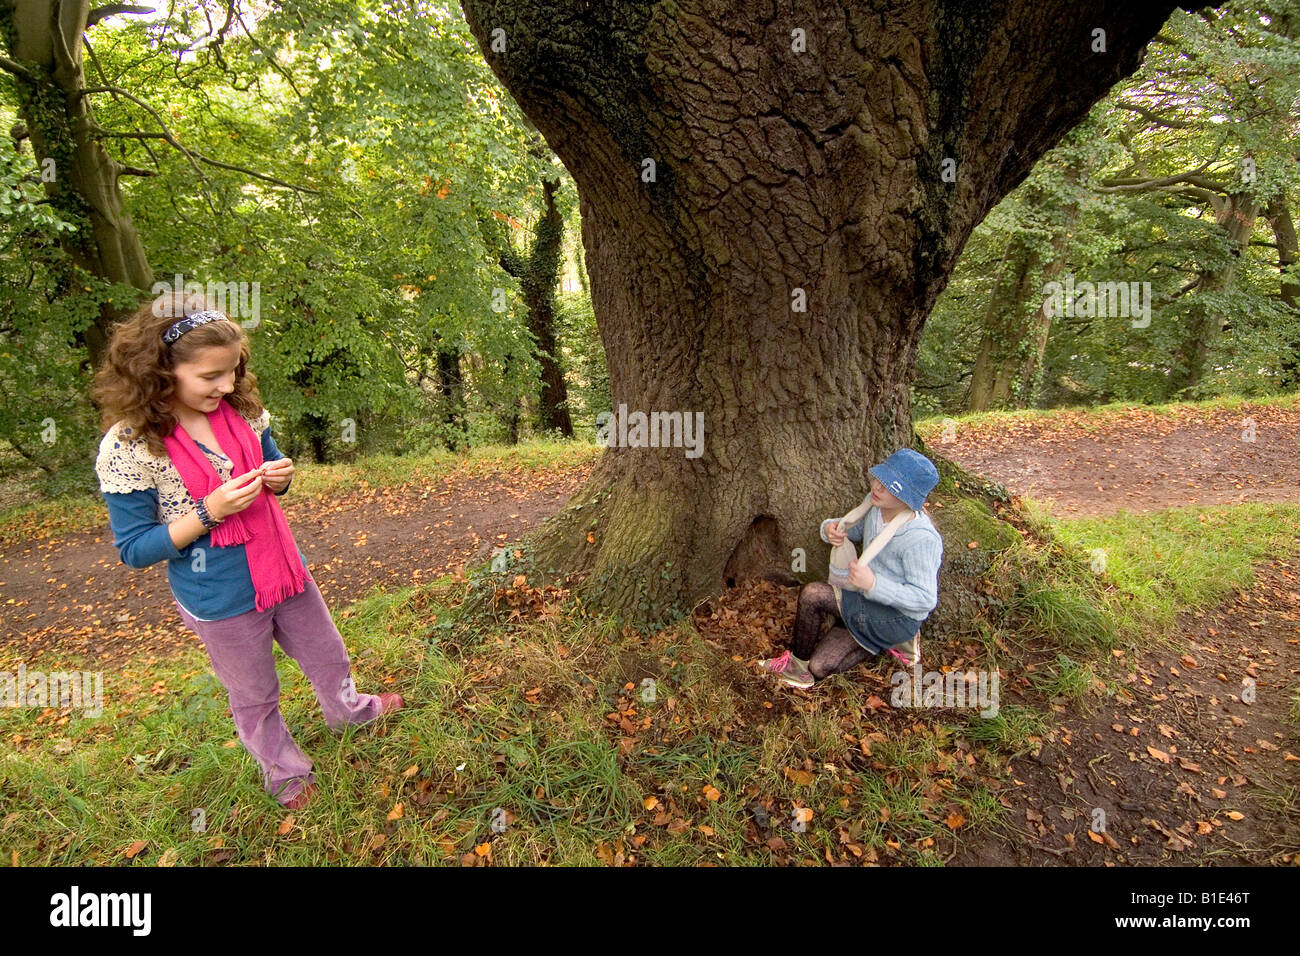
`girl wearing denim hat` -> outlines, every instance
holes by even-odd
[[[937,604],[937,575],[943,552],[943,541],[923,508],[926,497],[938,482],[938,472],[929,458],[905,447],[868,471],[872,478],[868,507],[851,512],[847,528],[836,518],[825,519],[821,526],[821,539],[835,547],[847,540],[859,543],[881,539],[882,546],[865,562],[852,561],[846,577],[832,576],[839,586],[817,581],[803,586],[799,596],[791,647],[778,657],[760,662],[760,668],[777,675],[787,685],[807,689],[823,677],[848,670],[875,655],[888,652],[910,667],[919,661],[919,627]],[[818,641],[824,614],[834,614],[834,623],[823,639]]]

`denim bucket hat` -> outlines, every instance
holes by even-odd
[[[887,490],[914,511],[920,512],[929,493],[937,485],[939,478],[935,465],[923,455],[910,448],[902,448],[895,452],[883,462],[869,469],[869,474],[880,480]]]

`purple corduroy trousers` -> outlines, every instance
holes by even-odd
[[[176,604],[183,621],[203,640],[214,671],[228,692],[231,711],[239,740],[261,767],[265,787],[283,805],[315,781],[311,762],[293,740],[279,709],[279,681],[274,667],[273,640],[297,663],[311,682],[329,728],[337,730],[350,723],[364,723],[380,715],[381,704],[378,696],[356,692],[348,653],[314,580],[308,575],[303,591],[261,612],[255,610],[224,619],[208,621],[196,620]]]

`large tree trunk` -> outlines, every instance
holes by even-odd
[[[110,157],[96,138],[82,64],[82,41],[90,11],[90,0],[0,0],[0,38],[7,46],[18,69],[11,69],[18,92],[20,113],[28,129],[38,163],[53,160],[53,179],[45,183],[46,193],[62,215],[78,225],[77,232],[60,232],[60,240],[73,265],[94,276],[148,290],[153,280],[152,270],[117,183],[124,168]],[[134,304],[114,310],[106,304],[82,337],[92,365],[98,366],[114,321],[134,309]]]
[[[1129,74],[1174,4],[1020,0],[993,4],[794,1],[778,6],[753,0],[689,0],[655,3],[626,0],[461,0],[469,23],[490,65],[565,164],[578,185],[593,305],[606,351],[616,409],[704,414],[702,455],[678,447],[608,448],[586,485],[534,538],[535,553],[543,567],[587,573],[582,590],[602,607],[642,620],[688,610],[732,577],[791,570],[793,548],[806,548],[808,574],[824,573],[827,550],[817,535],[819,520],[857,505],[868,486],[867,468],[912,439],[908,384],[922,327],[973,226],[1112,85]],[[1105,30],[1105,52],[1091,52],[1094,29]]]

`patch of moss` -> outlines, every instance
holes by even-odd
[[[1014,527],[993,513],[991,509],[980,501],[967,497],[953,496],[942,501],[942,508],[935,508],[932,515],[936,526],[944,540],[946,553],[952,549],[968,550],[970,541],[978,542],[978,550],[990,552],[1001,551],[1017,543],[1021,539]]]

